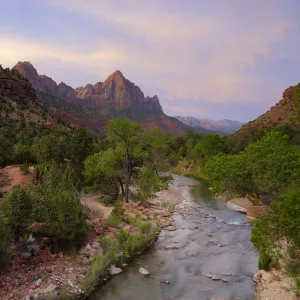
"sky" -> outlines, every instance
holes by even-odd
[[[300,82],[300,0],[101,0],[0,0],[1,7],[0,30],[0,63],[5,67],[12,67],[19,61],[30,61],[40,74],[45,74],[51,77],[57,82],[64,82],[75,88],[86,84],[104,80],[116,70],[121,70],[124,76],[139,86],[146,96],[158,95],[165,114],[215,119],[230,119],[245,122],[254,119],[280,101],[283,89]]]

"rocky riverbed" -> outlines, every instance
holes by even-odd
[[[257,254],[250,241],[251,226],[245,223],[245,215],[233,211],[227,208],[223,202],[215,200],[206,186],[191,179],[175,175],[174,180],[168,192],[162,192],[154,202],[164,199],[176,204],[176,209],[173,215],[172,227],[166,227],[160,234],[158,240],[152,249],[128,266],[124,267],[123,272],[116,276],[89,298],[91,300],[99,299],[104,300],[129,300],[141,299],[145,300],[184,299],[190,300],[231,299],[253,299],[255,295],[255,283],[252,276],[257,272]],[[142,267],[151,273],[146,277],[138,271]]]

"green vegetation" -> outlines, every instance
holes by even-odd
[[[75,173],[73,173],[69,164],[63,168],[53,162],[43,173],[41,180],[30,184],[27,190],[21,186],[15,186],[9,193],[5,199],[2,206],[3,213],[12,232],[17,240],[24,234],[29,231],[28,227],[33,223],[39,224],[39,232],[47,236],[55,237],[58,243],[72,242],[73,245],[79,245],[83,242],[87,232],[87,226],[84,213],[76,192]]]
[[[12,241],[12,236],[11,232],[9,228],[3,219],[2,215],[1,217],[0,222],[0,267],[2,267],[9,261],[9,257],[8,248],[10,244]]]
[[[151,226],[151,223],[143,223],[142,227],[141,234],[134,234],[127,231],[121,230],[113,237],[100,237],[100,243],[104,253],[97,255],[94,259],[91,267],[85,278],[84,283],[85,290],[89,293],[93,291],[98,285],[102,283],[104,278],[110,276],[108,273],[108,266],[115,265],[118,267],[122,267],[122,265],[130,259],[146,250],[153,241],[157,238],[157,234],[159,230],[157,227]]]
[[[109,198],[109,202],[113,202],[117,200],[120,190],[122,198],[128,201],[129,197],[129,187],[133,179],[140,189],[140,196],[145,199],[157,191],[167,187],[170,177],[163,174],[167,169],[165,154],[167,147],[166,141],[170,139],[169,135],[162,133],[159,129],[143,131],[140,125],[127,119],[121,119],[117,118],[109,122],[106,128],[109,146],[107,149],[89,156],[85,161],[85,169],[83,173],[86,183],[90,189],[99,190]],[[108,184],[110,188],[108,192],[107,188]]]

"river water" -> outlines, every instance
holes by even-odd
[[[209,300],[214,298],[220,298],[228,300],[247,300],[254,299],[255,291],[255,285],[252,279],[253,275],[257,270],[257,255],[250,241],[251,226],[245,223],[245,215],[229,210],[222,201],[214,199],[207,186],[191,179],[176,175],[172,186],[177,188],[183,201],[181,210],[175,213],[173,225],[178,229],[174,231],[162,230],[157,241],[149,251],[134,261],[119,274],[113,278],[88,299],[91,300],[165,300],[170,299],[193,300]],[[150,272],[150,276],[143,276],[138,271],[141,266]]]

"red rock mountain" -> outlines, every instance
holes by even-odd
[[[164,114],[158,98],[156,95],[152,97],[145,97],[141,89],[129,80],[125,78],[120,71],[116,71],[112,74],[103,82],[98,82],[95,84],[88,84],[84,87],[79,87],[75,89],[68,85],[62,82],[58,84],[51,78],[45,75],[39,75],[37,71],[30,62],[18,62],[13,71],[17,71],[29,80],[32,86],[38,91],[48,95],[46,98],[53,97],[47,105],[53,105],[54,102],[59,109],[59,100],[63,102],[65,101],[75,106],[71,109],[77,111],[74,107],[79,104],[94,110],[92,112],[96,115],[92,120],[108,120],[114,117],[126,117],[139,122],[146,128],[158,127],[173,134],[183,134],[185,129],[191,128],[176,119]],[[79,119],[86,118],[77,114],[75,121],[80,124]],[[68,119],[74,120],[69,114]],[[82,126],[89,127],[86,124]],[[62,106],[67,107],[64,103]],[[63,113],[66,114],[67,110]]]
[[[3,69],[0,64],[0,120],[4,119],[8,117],[15,120],[24,120],[27,122],[36,122],[51,127],[55,124],[59,123],[62,126],[68,126],[73,127],[82,126],[97,134],[103,134],[103,127],[109,119],[99,115],[91,108],[80,105],[75,105],[65,101],[46,93],[41,92],[33,88],[29,80],[14,69]]]
[[[139,87],[124,77],[120,71],[116,71],[112,74],[103,82],[98,82],[94,85],[88,83],[85,87],[81,87],[74,89],[63,82],[58,84],[51,78],[45,75],[39,75],[36,70],[30,62],[18,62],[14,69],[18,70],[22,75],[28,78],[34,88],[41,91],[63,99],[74,104],[80,104],[92,107],[101,108],[127,109],[128,108],[148,113],[159,114],[163,114],[163,112],[157,96],[151,97],[145,97]]]
[[[288,123],[293,124],[296,120],[299,115],[300,105],[300,99],[296,100],[296,95],[299,99],[300,83],[298,85],[289,87],[284,91],[282,95],[282,99],[274,106],[270,108],[267,112],[263,114],[256,119],[245,124],[238,132],[242,132],[247,131],[252,129],[252,128],[260,130],[264,128],[277,127],[281,126]]]

